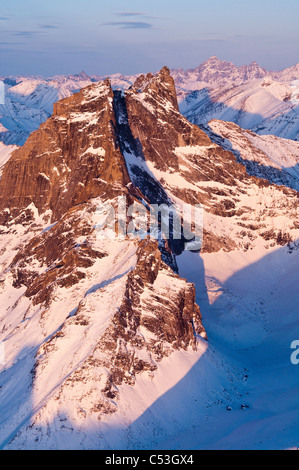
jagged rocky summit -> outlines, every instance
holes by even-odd
[[[109,80],[94,84],[57,103],[52,116],[30,135],[24,146],[14,151],[4,168],[0,182],[0,232],[2,241],[0,255],[1,336],[6,348],[6,370],[1,374],[2,398],[8,414],[2,424],[2,447],[46,447],[49,439],[58,440],[76,428],[87,438],[90,427],[102,432],[102,426],[118,413],[123,399],[138,380],[155,380],[165,360],[177,353],[196,352],[206,337],[199,308],[195,300],[195,287],[177,274],[175,254],[183,249],[181,245],[162,240],[100,237],[99,229],[110,207],[117,207],[119,197],[125,197],[127,206],[134,204],[148,208],[152,204],[202,204],[204,211],[204,237],[202,250],[206,252],[228,251],[238,249],[245,252],[257,246],[291,245],[298,238],[297,211],[298,194],[295,190],[249,175],[234,154],[212,142],[205,132],[189,122],[179,111],[174,82],[166,66],[156,75],[141,75],[128,91],[113,90]],[[19,391],[22,401],[14,400],[14,388],[21,369],[23,379]],[[126,226],[133,220],[129,215],[122,223]]]

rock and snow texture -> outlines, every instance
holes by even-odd
[[[171,71],[173,77],[177,86],[183,89],[194,90],[199,89],[201,85],[204,86],[208,85],[214,88],[236,85],[251,81],[268,77],[274,80],[284,83],[290,83],[298,79],[299,75],[299,64],[280,71],[269,71],[259,66],[255,61],[250,64],[238,67],[232,63],[218,59],[215,55],[196,68],[187,70],[179,69]]]
[[[299,131],[298,115],[299,97],[299,64],[279,72],[266,71],[255,62],[247,66],[236,67],[233,63],[220,60],[216,57],[212,57],[195,69],[186,70],[180,69],[172,70],[171,74],[175,81],[181,111],[194,123],[202,124],[212,119],[230,120],[243,127],[249,127],[260,134],[271,134],[290,139],[297,139]],[[49,78],[33,77],[2,77],[6,87],[6,105],[0,105],[0,141],[6,144],[23,145],[30,133],[38,128],[53,112],[53,104],[60,99],[67,97],[94,82],[101,81],[107,77],[89,76],[83,72],[78,75],[70,76],[57,76]],[[109,76],[113,88],[125,90],[131,87],[140,74],[133,76],[124,76],[119,73]]]
[[[1,181],[1,266],[0,291],[1,301],[0,330],[5,349],[5,366],[1,374],[1,447],[46,447],[69,446],[68,435],[76,447],[98,447],[88,437],[91,428],[102,431],[102,423],[119,410],[123,395],[122,386],[133,387],[139,373],[152,382],[162,361],[177,352],[186,352],[185,366],[187,371],[192,351],[203,350],[205,334],[199,308],[196,304],[194,286],[178,276],[172,269],[173,256],[169,248],[161,246],[161,252],[157,240],[125,238],[121,240],[102,237],[99,228],[105,219],[105,211],[117,206],[118,197],[126,196],[128,206],[133,203],[141,205],[146,198],[131,182],[117,132],[114,97],[110,82],[106,80],[57,103],[52,117],[31,135],[23,147],[15,151],[4,169]],[[81,430],[78,439],[73,440],[77,430]],[[129,224],[129,218],[122,222]]]
[[[183,203],[194,204],[202,204],[204,211],[204,230],[203,251],[217,251],[223,248],[229,250],[236,248],[248,250],[262,242],[267,248],[274,244],[283,244],[297,240],[299,234],[297,230],[298,208],[297,192],[282,186],[270,185],[268,181],[254,177],[250,177],[242,164],[237,163],[235,156],[211,141],[206,134],[196,126],[192,125],[179,113],[177,101],[172,99],[175,95],[174,82],[163,68],[161,75],[140,77],[136,83],[126,94],[127,113],[132,135],[139,146],[139,151],[131,148],[127,148],[126,159],[136,185],[144,192],[139,176],[146,171],[149,176],[154,176],[164,189],[168,198],[175,202],[181,207]],[[158,82],[163,76],[162,85]]]
[[[299,143],[292,140],[283,139],[275,136],[261,136],[250,131],[245,130],[233,123],[214,120],[208,123],[204,128],[212,140],[220,145],[224,148],[233,152],[236,156],[237,160],[245,166],[249,174],[266,179],[275,184],[288,186],[298,191],[299,189]]]
[[[40,124],[47,120],[53,114],[53,104],[59,100],[69,96],[80,89],[92,83],[93,79],[82,74],[72,77],[53,77],[53,79],[46,79],[35,77],[20,77],[8,79],[4,79],[5,87],[5,104],[0,106],[0,140],[7,145],[23,145],[30,134],[32,132],[39,128]]]
[[[93,76],[88,76],[84,72],[73,76],[55,76],[51,78],[31,77],[18,77],[2,78],[5,84],[5,104],[0,106],[0,141],[8,145],[23,145],[29,136],[31,132],[37,130],[41,124],[47,120],[53,113],[53,104],[60,100],[68,97],[77,92],[81,89],[95,82],[103,81],[107,77]],[[111,77],[111,86],[123,89],[128,89],[136,79],[138,75],[126,77],[120,74],[116,74]]]
[[[290,345],[299,331],[297,286],[298,244],[298,191],[248,174],[239,157],[285,172],[296,163],[292,143],[280,147],[275,139],[261,138],[236,127],[216,122],[210,137],[180,114],[173,80],[166,67],[156,75],[140,76],[127,92],[114,91],[109,80],[90,86],[56,104],[52,115],[5,164],[0,183],[0,338],[5,344],[5,365],[0,375],[0,447],[8,449],[106,449],[283,448],[297,446],[299,441],[297,403],[298,374],[290,362]],[[148,208],[150,203],[202,204],[204,209],[204,242],[201,254],[184,251],[172,241],[167,244],[148,239],[104,238],[99,231],[112,205],[116,210],[119,196],[127,197],[127,203]],[[241,153],[244,139],[253,145],[248,157]],[[287,149],[284,160],[275,161]],[[270,152],[273,141],[278,154]],[[122,223],[126,226],[132,219],[125,217]],[[207,324],[208,342],[203,324]],[[217,134],[221,147],[214,139]]]
[[[205,124],[214,119],[232,122],[243,128],[251,130],[261,135],[275,135],[283,138],[299,140],[299,102],[298,98],[299,90],[298,81],[291,84],[281,83],[267,77],[266,78],[249,81],[241,84],[211,89],[206,87],[188,94],[181,100],[180,107],[181,111],[191,122],[199,125]]]

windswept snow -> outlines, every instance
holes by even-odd
[[[11,145],[7,146],[0,142],[0,178],[1,176],[2,171],[4,167],[4,166],[9,159],[13,151],[17,149],[17,146],[13,146]]]
[[[175,441],[174,446],[178,445],[184,448],[184,444],[201,448],[268,449],[287,448],[298,445],[299,435],[298,421],[299,417],[297,391],[299,384],[297,367],[291,364],[291,342],[299,337],[298,305],[298,270],[299,250],[289,253],[287,247],[268,251],[261,248],[245,253],[238,252],[197,255],[185,252],[178,260],[180,274],[195,283],[197,288],[197,300],[200,305],[208,335],[210,348],[218,351],[219,357],[239,365],[244,374],[235,385],[239,393],[246,393],[239,398],[249,409],[241,410],[239,401],[231,400],[232,411],[225,415],[214,405],[209,411],[207,418],[209,425],[205,430],[205,437],[200,437],[200,422],[196,433],[188,433],[182,442]]]
[[[247,131],[234,124],[217,120],[210,121],[206,128],[207,132],[212,131],[211,138],[218,141],[221,146],[226,149],[234,152],[239,162],[244,161],[248,171],[252,174],[268,179],[272,182],[289,186],[299,191],[299,142],[269,135],[261,136],[250,131]],[[251,169],[249,162],[253,163],[255,169]],[[275,171],[271,174],[272,169],[280,171]]]
[[[299,281],[297,269],[299,250],[290,254],[286,248],[267,250],[260,246],[249,252],[216,253],[200,255],[186,252],[178,258],[180,274],[196,284],[197,296],[208,332],[209,341],[198,340],[198,351],[178,352],[162,360],[156,374],[141,374],[133,387],[121,385],[119,390],[123,397],[115,414],[102,419],[101,426],[89,420],[79,429],[73,421],[71,430],[66,428],[56,441],[52,433],[48,441],[36,442],[36,449],[44,446],[50,448],[147,449],[155,450],[162,449],[274,449],[297,448],[299,439],[299,402],[298,396],[299,378],[296,366],[291,364],[291,342],[299,337],[298,306],[297,286]],[[31,435],[22,434],[8,448],[34,446]],[[53,429],[59,429],[65,417],[61,414],[52,421]],[[66,402],[65,411],[66,416],[71,412]],[[45,425],[41,419],[38,423],[42,429]]]

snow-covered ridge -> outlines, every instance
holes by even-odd
[[[261,135],[273,135],[298,141],[299,137],[298,95],[299,91],[298,82],[291,82],[291,84],[283,83],[275,81],[269,78],[264,78],[246,82],[237,86],[230,86],[226,88],[207,89],[206,88],[181,96],[180,108],[182,113],[193,123],[200,125],[205,124],[214,119],[232,122],[245,129],[249,129]]]
[[[299,142],[285,139],[270,135],[261,136],[250,131],[245,130],[233,123],[216,120],[211,120],[204,128],[212,140],[220,145],[224,148],[233,152],[236,156],[237,160],[245,166],[249,174],[262,178],[268,179],[271,183],[288,186],[298,191],[299,189]]]
[[[172,74],[178,86],[184,89],[194,90],[199,89],[199,84],[209,84],[209,86],[216,88],[220,86],[238,85],[245,82],[266,77],[285,83],[289,83],[294,80],[298,79],[299,73],[299,63],[292,67],[279,71],[269,71],[262,67],[256,62],[238,67],[232,63],[218,59],[215,55],[196,68],[187,70],[180,69],[172,70]]]

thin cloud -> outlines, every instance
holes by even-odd
[[[51,18],[51,20],[55,19],[56,21],[57,17],[58,16],[54,16],[42,15],[43,16],[39,15],[38,16],[34,16],[33,18],[38,19],[50,20]]]
[[[137,22],[130,21],[126,22],[114,22],[104,23],[105,26],[117,26],[122,29],[149,29],[153,28],[153,25],[151,23],[143,22]]]
[[[148,13],[144,12],[119,12],[115,14],[115,16],[131,18],[129,17],[142,17],[142,19],[159,19],[157,20],[164,19],[168,19],[161,17],[148,15]]]
[[[0,21],[10,21],[11,19],[11,18],[3,16],[0,16]]]
[[[35,31],[16,31],[12,33],[13,35],[14,36],[26,38],[32,38],[40,35],[44,33],[36,31]]]
[[[42,24],[38,25],[40,28],[45,29],[55,29],[59,28],[59,26],[54,24]]]
[[[142,12],[118,12],[120,13],[116,13],[116,16],[126,17],[141,16],[145,16],[146,14]]]

